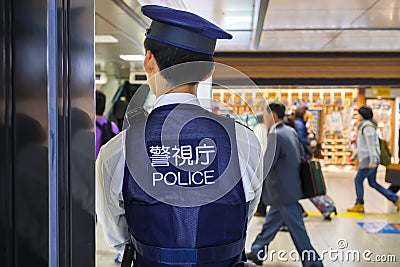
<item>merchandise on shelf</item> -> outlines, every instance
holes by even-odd
[[[346,105],[339,106],[339,103],[344,104],[343,101],[337,101],[337,105],[328,105],[324,106],[323,111],[325,115],[325,125],[323,133],[322,155],[324,156],[324,160],[326,164],[341,165],[348,165],[352,164],[351,160],[351,156],[354,150],[354,144],[357,131],[357,126],[356,128],[357,121],[353,119],[355,113],[352,105],[348,105],[348,101],[344,102]]]
[[[325,164],[343,165],[347,165],[352,164],[351,160],[352,150],[351,141],[347,138],[338,138],[337,135],[332,134],[330,135],[325,135],[326,138],[323,140],[322,149],[322,154],[324,158]]]

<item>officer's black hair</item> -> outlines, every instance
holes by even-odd
[[[197,52],[181,48],[171,45],[160,42],[152,39],[146,38],[144,42],[144,47],[146,51],[150,50],[154,55],[156,61],[160,70],[161,71],[170,67],[180,64],[190,62],[197,62],[201,61],[210,62],[214,62],[213,55]],[[207,65],[201,68],[197,68],[193,73],[193,77],[190,77],[191,79],[199,81],[204,80],[211,72],[214,64],[205,64]],[[171,83],[174,84],[179,84],[179,77],[174,77],[178,75],[168,75],[172,72],[161,72],[161,75]],[[190,85],[194,85],[198,83],[197,82],[189,83]]]
[[[99,91],[96,91],[96,115],[102,116],[104,112],[105,108],[106,101],[106,97],[105,94]]]
[[[275,112],[278,118],[278,119],[283,120],[285,115],[286,108],[282,103],[278,102],[274,102],[270,104],[269,105],[269,109],[271,112]]]

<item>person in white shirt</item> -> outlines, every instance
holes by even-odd
[[[268,115],[267,109],[265,109],[262,114],[258,115],[257,117],[258,123],[254,128],[254,132],[258,139],[260,143],[262,150],[263,155],[264,155],[267,149],[267,143],[268,133],[267,122],[269,114]],[[255,213],[254,216],[261,217],[265,217],[266,215],[267,206],[263,203],[261,199],[258,205]]]
[[[268,115],[266,108],[262,113],[257,116],[258,123],[254,126],[254,132],[258,139],[260,143],[262,150],[262,151],[264,155],[267,148],[267,144],[268,130],[266,124],[266,118]]]

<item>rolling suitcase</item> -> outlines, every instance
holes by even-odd
[[[311,198],[310,199],[310,200],[321,213],[323,216],[325,220],[331,220],[331,215],[333,214],[337,215],[337,211],[334,203],[331,197],[327,195],[321,195],[323,196],[318,196]]]

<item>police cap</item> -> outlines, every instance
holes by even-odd
[[[143,14],[153,20],[146,32],[146,37],[154,40],[181,48],[193,51],[212,55],[214,52],[217,39],[232,39],[232,35],[205,19],[193,13],[161,6],[153,5],[146,5],[141,8]]]

